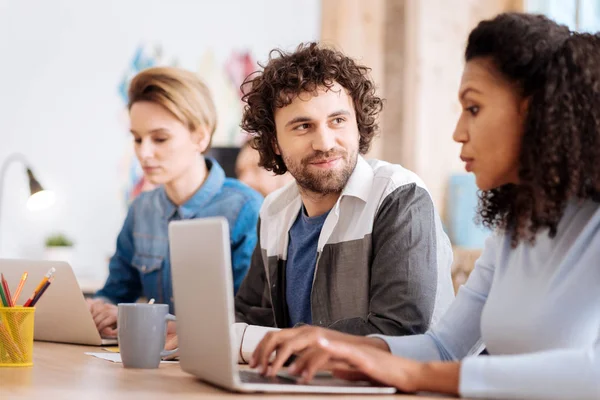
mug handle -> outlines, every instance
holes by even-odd
[[[163,350],[160,354],[161,358],[167,357],[172,355],[179,351],[178,347],[172,350]],[[165,320],[168,321],[176,321],[176,317],[175,316],[171,314],[167,314],[165,317]]]

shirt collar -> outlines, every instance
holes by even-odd
[[[371,189],[374,176],[373,170],[366,160],[360,155],[358,155],[357,162],[354,170],[342,192],[340,199],[345,196],[349,196],[356,197],[365,202],[367,202]]]
[[[193,218],[198,215],[200,210],[214,198],[220,191],[226,179],[225,172],[215,159],[206,156],[205,160],[208,171],[208,175],[205,181],[199,189],[194,193],[190,199],[180,206],[176,206],[167,196],[163,185],[160,189],[160,203],[165,217],[168,221],[178,212],[180,219],[188,219]]]

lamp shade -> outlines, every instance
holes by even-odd
[[[27,202],[27,208],[31,211],[36,211],[40,210],[45,209],[53,205],[55,201],[55,195],[52,191],[44,190],[40,183],[35,177],[31,169],[27,168],[27,173],[29,182],[30,192],[30,196]]]
[[[55,193],[43,189],[43,188],[29,167],[29,163],[24,155],[17,153],[11,153],[0,166],[0,215],[2,208],[2,200],[4,193],[4,183],[8,168],[13,162],[20,162],[26,167],[26,171],[29,183],[30,195],[27,201],[27,208],[30,210],[41,210],[49,207],[55,203]]]
[[[31,169],[27,168],[27,172],[29,183],[30,191],[30,195],[33,195],[44,190],[40,183],[39,182],[35,177]]]

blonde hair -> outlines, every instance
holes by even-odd
[[[154,67],[142,71],[135,76],[130,83],[128,94],[129,99],[128,110],[135,103],[141,101],[148,101],[161,105],[169,111],[181,122],[187,126],[190,132],[202,127],[212,137],[216,129],[217,119],[217,112],[209,90],[202,80],[195,74],[189,71],[172,67]]]

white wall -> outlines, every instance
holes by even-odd
[[[200,58],[206,50],[212,49],[218,61],[223,61],[233,49],[250,49],[257,60],[264,60],[272,47],[293,48],[300,42],[319,38],[320,0],[221,0],[217,1],[101,0],[94,1],[0,0],[0,164],[12,152],[21,152],[29,159],[40,182],[57,193],[58,199],[53,209],[33,214],[24,208],[28,190],[21,166],[15,165],[9,170],[3,193],[3,203],[0,218],[0,257],[38,258],[42,256],[44,238],[49,232],[64,231],[77,242],[76,264],[93,274],[102,275],[106,269],[106,260],[114,250],[114,243],[124,217],[125,209],[120,188],[118,169],[129,136],[122,119],[123,107],[117,88],[136,48],[140,44],[161,45],[167,53],[180,61],[180,66],[196,71]]]

